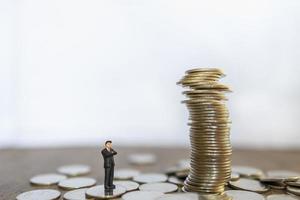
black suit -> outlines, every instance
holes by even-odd
[[[114,168],[115,163],[114,160],[113,156],[117,154],[117,152],[112,149],[110,149],[110,151],[105,148],[101,151],[104,160],[105,176],[105,180],[104,182],[105,188],[111,188],[113,186]]]

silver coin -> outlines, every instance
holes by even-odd
[[[122,187],[126,188],[126,191],[130,191],[137,190],[139,186],[139,184],[133,181],[129,181],[123,180],[125,181],[114,181],[113,183],[117,185],[124,186]]]
[[[76,164],[72,165],[68,165],[59,167],[57,170],[59,173],[64,174],[70,176],[78,176],[88,174],[90,171],[90,167],[87,165]]]
[[[187,172],[190,170],[188,169],[183,166],[182,167],[178,166],[173,166],[168,168],[165,170],[165,173],[168,175],[175,175],[176,173]]]
[[[171,167],[170,167],[166,169],[165,168],[165,173],[168,175],[174,175],[178,170],[179,172],[179,167],[177,166],[173,166]]]
[[[286,184],[282,182],[281,183],[279,182],[275,182],[271,183],[273,182],[264,183],[270,187],[270,188],[278,190],[284,190],[286,188]]]
[[[67,178],[65,175],[56,174],[50,173],[52,174],[42,174],[35,176],[30,179],[30,183],[32,184],[39,185],[53,185],[58,183],[58,182]]]
[[[155,163],[157,159],[155,155],[154,154],[146,153],[141,153],[137,154],[132,154],[128,156],[129,163],[133,164],[142,165],[153,164]]]
[[[156,200],[198,200],[200,199],[198,194],[194,193],[174,193],[172,194],[165,194],[162,196],[157,198]]]
[[[291,193],[295,195],[300,196],[300,188],[289,186],[287,186],[286,190],[290,193]]]
[[[59,191],[51,189],[37,189],[39,190],[34,190],[26,192],[20,194],[15,198],[18,200],[55,200],[59,198],[61,194]]]
[[[136,176],[140,174],[140,171],[132,169],[117,169],[116,171],[115,169],[114,175],[114,179],[124,180],[128,180],[134,178],[132,177]]]
[[[65,193],[63,197],[64,200],[86,200],[85,194],[87,189],[88,188],[81,188],[83,189],[78,189],[70,191]]]
[[[104,187],[104,185],[98,185],[93,187],[92,187],[86,190],[86,198],[104,199],[110,199],[115,198],[120,196],[126,192],[126,188],[123,187],[117,184],[115,189],[106,190]]]
[[[290,196],[291,195],[283,194],[275,194],[267,196],[267,198],[265,199],[270,200],[299,200],[298,198]]]
[[[174,176],[170,176],[168,179],[168,182],[181,186],[183,186],[184,182],[180,179]]]
[[[240,176],[238,173],[234,172],[232,172],[231,175],[231,179],[229,180],[233,181],[237,180],[241,177]]]
[[[269,187],[263,184],[256,180],[243,178],[238,179],[240,180],[234,181],[230,181],[229,184],[232,187],[238,189],[250,191],[256,192],[260,193],[265,192],[269,190]]]
[[[61,188],[68,190],[72,189],[76,189],[88,187],[94,186],[96,184],[96,180],[92,178],[86,177],[77,177],[75,178],[71,178],[60,181],[58,185]]]
[[[174,192],[178,190],[178,186],[174,184],[170,183],[145,183],[147,184],[140,185],[139,188],[142,191],[156,191],[166,193]]]
[[[122,196],[122,200],[155,200],[159,197],[163,195],[163,193],[162,192],[148,191],[135,191],[127,193]]]
[[[242,176],[256,177],[260,177],[264,175],[263,171],[257,168],[245,166],[233,166],[232,168],[232,172],[234,172],[240,174]]]
[[[178,165],[179,167],[187,169],[190,169],[190,160],[188,159],[181,159],[183,160],[179,160]]]
[[[292,182],[285,182],[287,185],[296,187],[300,187],[300,180]]]
[[[133,179],[133,181],[135,181],[139,183],[150,183],[159,182],[163,182],[167,181],[167,177],[168,178],[165,174],[155,173],[144,173],[146,174],[141,174],[137,176],[136,175]]]
[[[292,171],[284,170],[271,170],[267,172],[267,177],[275,178],[290,179],[294,179],[296,180],[300,178],[300,173]]]
[[[232,200],[265,200],[264,196],[260,194],[254,192],[239,190],[229,190],[225,192],[229,197],[232,197]]]

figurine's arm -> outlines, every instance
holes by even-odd
[[[110,157],[113,156],[109,151],[102,151],[102,154],[104,158]]]
[[[115,150],[111,149],[111,153],[114,155],[117,155],[117,152]]]
[[[107,151],[102,151],[102,154],[105,158],[113,156],[117,154],[117,152],[116,152],[112,149],[111,148],[111,152]]]

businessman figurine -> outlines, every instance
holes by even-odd
[[[105,142],[105,148],[101,151],[104,161],[105,175],[104,186],[105,184],[105,189],[115,189],[115,185],[113,184],[114,172],[114,166],[115,164],[114,159],[114,155],[115,155],[118,153],[112,149],[112,141],[110,141],[110,140]]]

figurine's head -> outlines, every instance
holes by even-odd
[[[112,148],[112,141],[109,140],[105,142],[105,147],[110,148]]]

